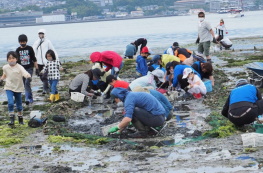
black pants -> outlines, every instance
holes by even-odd
[[[157,88],[159,88],[159,87],[165,89],[167,89],[169,85],[169,81],[166,81],[162,84],[163,83],[157,84]],[[161,86],[162,87],[160,87],[160,86]]]
[[[82,85],[79,86],[75,89],[74,90],[70,88],[69,89],[69,93],[71,96],[71,92],[77,92],[81,93],[81,91]],[[90,92],[90,89],[88,88],[85,90],[88,92]]]
[[[150,127],[156,127],[161,126],[163,125],[165,120],[164,115],[154,115],[143,109],[138,107],[135,107],[133,115],[133,117],[140,121],[143,125]]]
[[[186,88],[189,84],[188,81],[188,79],[187,78],[183,79],[182,77],[184,76],[181,74],[177,76],[177,79],[182,89]]]
[[[232,123],[238,126],[242,126],[246,124],[249,124],[255,121],[259,114],[259,110],[257,105],[254,105],[249,112],[244,115],[245,116],[239,117],[238,117],[245,113],[250,107],[249,106],[245,106],[238,108],[233,109],[229,111],[228,118]],[[233,116],[237,116],[237,117],[233,117]]]
[[[43,84],[43,90],[44,92],[48,92],[49,87],[48,82],[48,71],[44,72],[46,73],[40,74],[40,78]],[[44,65],[42,65],[38,64],[39,72],[41,72],[44,67]]]

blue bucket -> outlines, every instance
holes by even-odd
[[[212,84],[211,80],[208,80],[204,81],[205,87],[206,85],[207,92],[212,92]]]

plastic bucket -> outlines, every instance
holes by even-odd
[[[34,117],[37,118],[41,119],[42,113],[39,111],[31,111],[30,114],[30,119]]]
[[[71,92],[71,99],[77,102],[83,102],[85,97],[85,95],[81,93],[77,92]]]
[[[263,135],[263,124],[253,124],[254,128],[256,129],[256,133],[262,133]]]
[[[208,80],[204,81],[205,87],[206,85],[207,92],[212,92],[212,84],[211,80]]]

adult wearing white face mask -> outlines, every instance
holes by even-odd
[[[207,62],[212,62],[211,59],[209,51],[210,49],[211,37],[211,35],[213,39],[213,43],[217,43],[215,37],[215,35],[209,22],[205,21],[205,16],[204,12],[199,12],[198,15],[199,20],[198,31],[198,37],[196,41],[196,44],[198,44],[198,52],[204,54],[206,56]]]
[[[33,45],[34,53],[35,51],[35,56],[36,56],[39,69],[39,71],[42,71],[43,67],[47,64],[47,60],[45,57],[46,52],[51,49],[52,50],[54,51],[57,59],[58,59],[58,56],[53,46],[53,45],[50,40],[46,38],[46,30],[44,29],[40,29],[38,32],[39,39],[37,39]],[[47,74],[44,74],[40,75],[40,78],[43,83],[43,90],[42,94],[46,94],[48,91],[48,83]]]

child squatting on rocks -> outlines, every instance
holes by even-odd
[[[32,81],[31,76],[24,68],[24,67],[19,64],[17,64],[18,58],[18,57],[16,53],[17,52],[11,51],[7,53],[7,62],[9,63],[3,66],[3,74],[1,78],[0,79],[0,83],[3,83],[3,80],[6,79],[6,83],[5,84],[4,89],[6,92],[7,97],[8,101],[8,108],[10,119],[10,123],[9,121],[8,125],[14,125],[15,119],[14,106],[14,102],[16,102],[16,108],[17,106],[19,124],[24,124],[23,121],[23,117],[22,113],[23,109],[22,104],[22,96],[21,94],[24,90],[23,77],[27,78],[27,80]],[[15,96],[15,101],[14,99]]]
[[[49,98],[51,102],[58,101],[60,98],[59,94],[57,90],[57,85],[59,81],[60,77],[60,71],[58,70],[63,70],[59,61],[56,57],[55,52],[52,50],[48,50],[45,56],[48,61],[47,62],[47,63],[41,72],[42,74],[48,71],[48,80],[50,85],[51,91],[50,98]]]
[[[201,98],[203,94],[204,95],[205,95],[207,91],[205,86],[203,82],[198,75],[194,74],[192,69],[190,68],[185,68],[183,72],[183,77],[182,77],[183,79],[187,78],[188,80],[189,85],[187,86],[188,90],[187,92],[191,94],[197,99]]]

